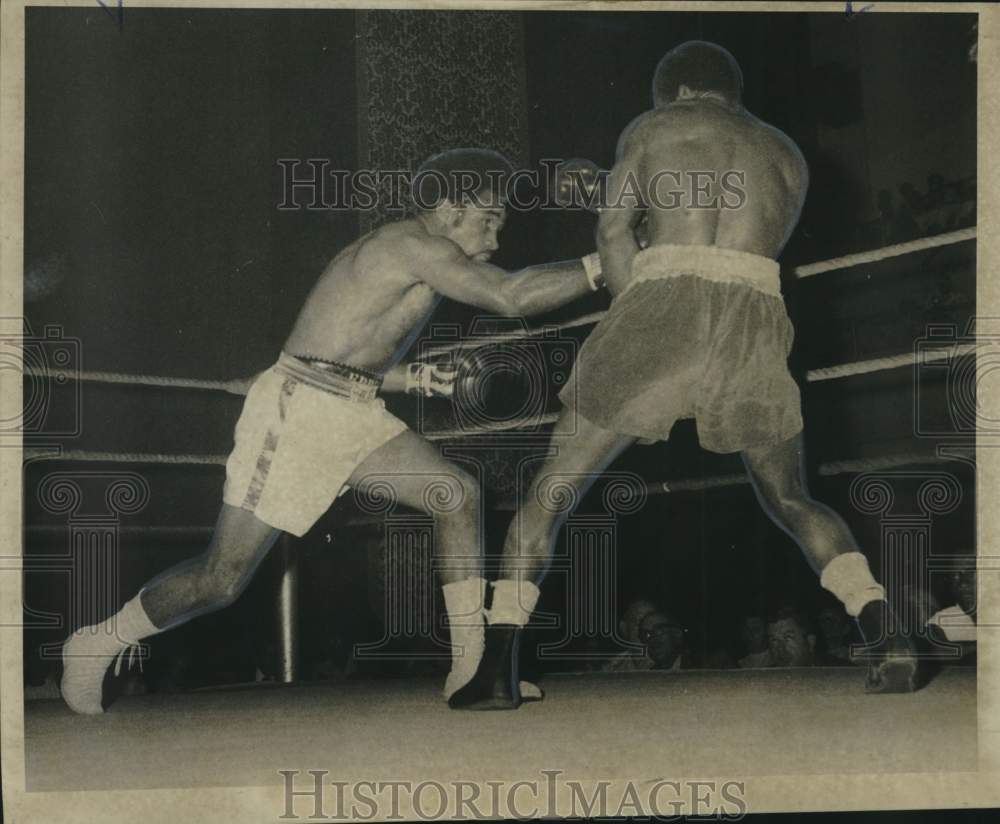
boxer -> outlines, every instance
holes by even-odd
[[[301,537],[349,486],[364,492],[389,485],[397,501],[436,517],[436,555],[452,630],[453,667],[444,688],[447,697],[474,674],[483,643],[482,531],[479,486],[470,475],[441,457],[438,450],[386,410],[379,392],[406,391],[427,395],[451,395],[455,373],[429,364],[401,364],[402,357],[443,296],[506,316],[548,312],[600,286],[599,257],[530,267],[512,274],[490,264],[506,214],[502,190],[512,169],[500,154],[482,149],[456,149],[427,159],[413,180],[417,215],[383,226],[350,244],[331,260],[310,293],[276,363],[252,382],[235,430],[235,446],[227,462],[222,508],[207,551],[160,574],[102,624],[78,629],[63,645],[62,696],[72,710],[86,714],[102,713],[103,678],[111,661],[131,657],[139,641],[231,604],[242,592],[265,555],[283,532]]]
[[[571,378],[560,396],[565,406],[554,428],[555,453],[538,472],[507,534],[500,577],[494,584],[485,651],[475,677],[449,699],[452,708],[511,709],[520,704],[516,675],[518,636],[533,611],[558,532],[569,511],[553,511],[552,500],[579,501],[606,466],[632,444],[667,440],[676,419],[694,417],[702,448],[721,453],[740,452],[762,506],[775,523],[796,540],[825,587],[840,599],[871,645],[867,689],[876,693],[914,690],[917,660],[909,640],[884,632],[892,612],[844,520],[809,496],[804,477],[799,390],[786,365],[794,334],[780,292],[777,257],[796,225],[807,192],[808,170],[800,150],[786,135],[750,114],[742,105],[743,74],[732,55],[715,44],[691,40],[668,53],[657,66],[653,83],[654,108],[638,117],[622,133],[598,221],[597,243],[613,304],[580,349]],[[579,161],[573,171],[585,185],[596,176]],[[640,249],[635,230],[644,220],[647,247]]]

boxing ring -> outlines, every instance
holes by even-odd
[[[102,717],[73,716],[60,700],[31,702],[25,714],[27,790],[38,791],[282,785],[280,770],[327,770],[331,781],[519,780],[541,777],[541,770],[560,770],[572,778],[626,779],[637,783],[681,776],[742,778],[769,775],[952,772],[975,771],[977,759],[976,677],[974,667],[949,668],[922,690],[910,695],[864,695],[862,668],[849,667],[748,670],[563,674],[545,677],[546,700],[507,714],[451,712],[441,698],[437,678],[215,689],[190,693],[122,698]]]
[[[296,649],[298,568],[289,538],[285,538],[278,610],[282,683],[119,698],[104,717],[74,717],[60,700],[31,701],[24,712],[28,790],[274,785],[281,782],[277,769],[327,769],[343,781],[368,780],[375,774],[401,780],[521,777],[551,768],[582,776],[657,778],[672,775],[745,775],[900,772],[976,770],[976,668],[950,667],[914,695],[865,695],[863,672],[857,667],[550,675],[544,679],[547,699],[512,713],[455,713],[441,700],[439,680],[349,681],[341,684],[297,683]],[[977,343],[968,342],[809,370],[805,381],[814,383],[915,366],[925,361],[975,357]],[[225,465],[226,455],[25,449],[25,461],[52,460],[78,463]],[[975,240],[976,228],[970,228],[796,268],[795,277],[807,278],[914,252]],[[829,462],[818,468],[826,476],[972,460],[969,451],[926,450]],[[103,372],[81,372],[79,381],[246,394],[250,380],[208,381]],[[559,324],[453,343],[432,350],[440,356],[598,322],[601,312]],[[743,474],[650,481],[646,494],[675,494],[747,483]],[[514,420],[470,429],[424,433],[433,441],[515,430],[526,422]],[[207,538],[211,527],[135,527],[135,532],[169,532]],[[554,421],[554,414],[530,420],[534,426]],[[24,368],[27,375],[47,375],[44,369]]]

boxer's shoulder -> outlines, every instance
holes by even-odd
[[[445,237],[429,234],[424,229],[420,229],[407,235],[401,245],[401,251],[412,265],[418,268],[424,268],[429,265],[438,265],[467,259],[460,246],[453,241]]]
[[[643,113],[632,120],[621,133],[618,145],[619,156],[627,149],[645,141],[654,132],[662,128],[669,122],[669,118],[664,119],[664,109],[655,109]]]
[[[775,126],[747,113],[747,121],[753,134],[757,139],[762,148],[769,149],[773,159],[785,162],[790,166],[805,169],[806,163],[803,155],[797,144],[784,132]]]
[[[366,273],[371,270],[385,273],[406,274],[419,269],[429,263],[453,253],[459,248],[449,240],[429,235],[415,220],[404,220],[384,225],[370,235],[358,252],[355,266]]]

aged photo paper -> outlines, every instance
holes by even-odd
[[[999,14],[991,3],[832,3],[233,0],[8,0],[0,10],[0,524],[0,734],[4,815],[11,821],[322,821],[606,817],[735,819],[766,812],[1000,807],[1000,393],[996,135]]]

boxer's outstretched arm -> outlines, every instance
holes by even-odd
[[[547,312],[560,307],[582,296],[592,292],[593,288],[580,259],[564,261],[530,266],[516,273],[506,274],[504,288],[511,292],[518,310],[516,314],[528,316]]]
[[[425,243],[425,252],[422,260],[414,261],[415,276],[441,294],[454,300],[508,316],[521,316],[545,313],[593,291],[581,259],[528,267],[516,273],[511,273],[490,264],[469,259],[450,241],[436,239],[431,243]]]

